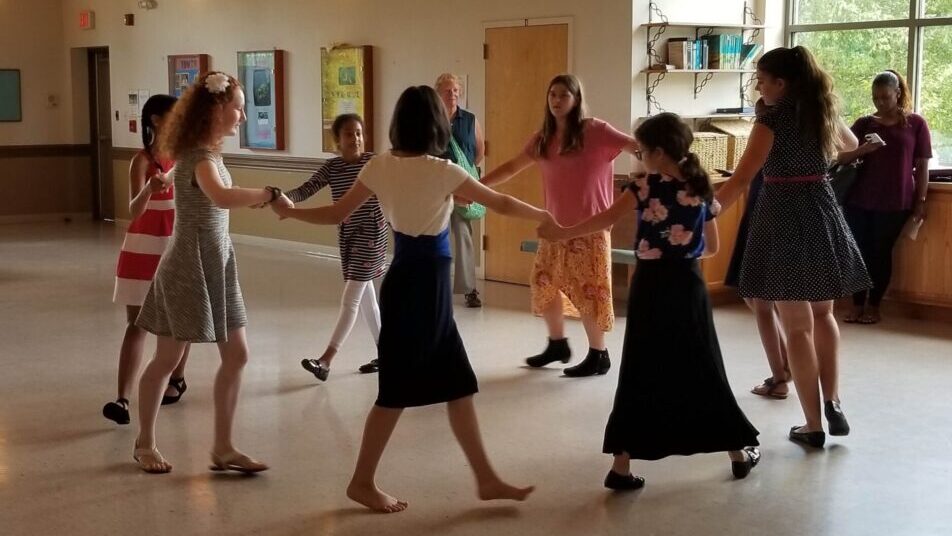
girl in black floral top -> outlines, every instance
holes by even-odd
[[[639,260],[631,282],[621,367],[613,409],[605,433],[603,452],[614,455],[614,463],[605,480],[605,486],[618,491],[643,487],[644,479],[630,474],[630,459],[657,460],[668,456],[728,451],[735,477],[743,479],[760,460],[757,438],[758,433],[739,408],[728,383],[713,322],[710,302],[697,259],[715,254],[719,246],[711,181],[694,153],[688,152],[694,135],[675,114],[663,113],[644,121],[634,133],[642,150],[637,154],[651,174],[632,183],[607,210],[572,227],[542,226],[539,235],[550,240],[566,240],[608,228],[631,210],[638,209],[639,219],[635,249]]]

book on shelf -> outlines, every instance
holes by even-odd
[[[760,44],[752,43],[754,44],[743,44],[741,52],[741,69],[750,69],[754,67],[755,59],[760,53],[764,47]]]
[[[714,113],[721,114],[754,114],[754,107],[750,106],[744,106],[740,107],[733,107],[717,108]]]
[[[709,69],[709,44],[701,40],[690,40],[686,38],[672,38],[667,41],[667,63],[674,66],[675,69],[684,70],[694,70]]]

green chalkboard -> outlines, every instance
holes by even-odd
[[[22,121],[21,96],[20,73],[20,69],[0,69],[0,122],[17,122]]]

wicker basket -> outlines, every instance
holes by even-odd
[[[694,132],[694,139],[690,150],[698,155],[701,165],[707,170],[709,174],[716,175],[716,169],[726,169],[727,165],[728,151],[727,149],[729,136],[727,134],[711,132]]]
[[[728,135],[727,148],[727,170],[734,170],[739,162],[747,145],[750,133],[752,127],[752,123],[742,120],[731,120],[727,121],[715,121],[711,123],[711,127]]]

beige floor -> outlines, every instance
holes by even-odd
[[[855,432],[832,441],[826,450],[808,452],[784,439],[787,428],[801,420],[797,401],[767,401],[746,392],[767,374],[750,315],[736,306],[715,311],[729,373],[740,403],[761,432],[764,461],[746,481],[732,481],[726,455],[707,455],[636,464],[649,485],[637,494],[612,496],[600,486],[610,459],[599,451],[616,381],[617,366],[605,377],[569,381],[554,370],[521,369],[521,358],[540,348],[545,327],[525,312],[526,288],[489,283],[484,294],[489,307],[479,310],[457,309],[457,319],[481,383],[477,404],[488,448],[499,471],[515,483],[539,486],[526,504],[485,504],[476,500],[470,473],[448,427],[442,406],[407,411],[385,456],[379,476],[380,485],[411,502],[409,511],[395,516],[369,515],[342,495],[354,462],[364,416],[375,397],[376,379],[353,371],[373,353],[367,328],[359,324],[325,385],[300,370],[299,359],[322,347],[333,326],[341,284],[338,266],[330,261],[265,248],[238,246],[240,272],[250,316],[251,362],[246,372],[238,422],[238,445],[273,465],[272,471],[251,479],[207,472],[212,408],[210,386],[217,359],[214,345],[195,347],[188,375],[190,389],[180,404],[163,409],[159,421],[160,447],[176,467],[172,475],[150,476],[137,471],[130,457],[136,426],[117,427],[101,418],[100,407],[114,395],[116,356],[124,326],[122,310],[110,304],[115,258],[122,232],[109,224],[0,226],[0,535],[91,534],[506,534],[885,535],[952,534],[952,339],[948,325],[890,319],[879,327],[843,327],[843,400]],[[585,350],[580,325],[572,323],[569,331],[577,354]],[[622,332],[621,325],[608,338],[617,365]]]

